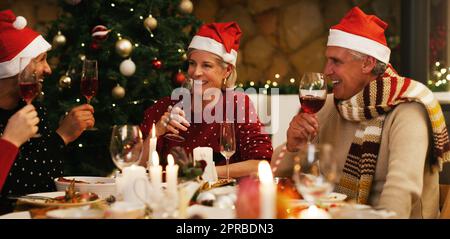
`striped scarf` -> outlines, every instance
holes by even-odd
[[[438,102],[434,97],[433,93],[425,86],[419,82],[401,76],[389,65],[382,77],[369,83],[363,90],[348,100],[342,101],[335,100],[336,106],[341,116],[347,120],[361,123],[356,132],[345,163],[342,177],[339,183],[336,187],[336,191],[343,193],[352,198],[356,199],[357,203],[367,204],[374,174],[380,146],[381,136],[384,121],[387,114],[389,112],[399,104],[406,102],[418,102],[424,105],[428,113],[432,128],[433,138],[433,162],[438,164],[441,169],[444,162],[450,161],[450,147],[448,134],[441,108]]]

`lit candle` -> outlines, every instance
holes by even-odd
[[[274,181],[270,165],[267,161],[263,160],[258,165],[258,171],[260,184],[259,188],[260,208],[260,219],[271,219],[275,218],[276,196],[276,185]]]
[[[299,216],[300,219],[328,219],[332,218],[330,216],[325,210],[321,209],[314,205],[313,205],[309,207],[309,208],[302,211],[301,212]]]
[[[155,191],[155,193],[159,193],[161,189],[162,181],[162,168],[159,164],[159,157],[157,153],[158,152],[153,152],[152,157],[152,164],[150,167],[150,177],[153,188]]]
[[[197,164],[197,161],[202,160],[206,161],[206,166],[203,173],[202,178],[202,179],[211,183],[216,182],[218,179],[214,161],[213,160],[213,149],[210,147],[197,147],[193,149],[193,152],[194,160]]]
[[[176,193],[177,191],[177,177],[179,166],[175,164],[174,163],[174,159],[172,155],[170,153],[167,158],[168,164],[166,167],[166,175],[167,189],[169,193]]]
[[[156,130],[154,122],[152,128],[151,133],[152,135],[149,141],[149,159],[148,157],[149,164],[149,166],[151,162],[152,164],[152,160],[153,152],[157,151],[156,150],[157,141],[156,134]]]

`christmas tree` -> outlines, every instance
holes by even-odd
[[[189,0],[61,0],[60,5],[63,10],[61,18],[51,23],[46,39],[53,39],[53,48],[48,55],[48,60],[54,73],[45,81],[43,102],[48,106],[51,121],[56,128],[61,116],[73,107],[87,102],[80,92],[81,73],[84,59],[98,60],[98,90],[91,102],[95,110],[96,131],[85,131],[81,137],[69,145],[66,163],[67,167],[66,175],[107,175],[114,169],[108,150],[112,126],[120,124],[141,124],[144,110],[161,97],[169,95],[174,87],[180,86],[185,79],[183,72],[186,68],[186,49],[201,22],[191,14],[193,6]]]

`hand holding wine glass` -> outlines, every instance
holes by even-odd
[[[83,63],[83,66],[81,82],[81,92],[83,96],[87,99],[87,104],[91,105],[91,99],[97,94],[98,88],[98,70],[97,61],[95,60],[91,60],[85,59]],[[94,127],[90,127],[85,130],[98,130]]]
[[[41,91],[42,87],[40,83],[42,82],[41,76],[37,74],[36,69],[36,64],[34,58],[28,57],[20,57],[19,62],[19,66],[20,72],[18,76],[18,82],[21,96],[26,103],[30,105],[34,99]],[[42,136],[38,133],[36,133],[33,137],[34,139]]]
[[[229,161],[233,154],[235,153],[236,149],[236,141],[235,136],[234,123],[223,122],[221,125],[220,132],[220,150],[221,154],[225,157],[226,161],[226,171],[228,181],[230,179],[229,172]]]

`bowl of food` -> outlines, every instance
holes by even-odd
[[[82,193],[94,193],[98,195],[101,199],[105,199],[111,196],[116,196],[116,184],[114,178],[102,177],[77,176],[76,176],[68,176],[64,177],[59,177],[54,180],[56,187],[57,191],[65,191],[70,185],[73,181],[75,191]]]

